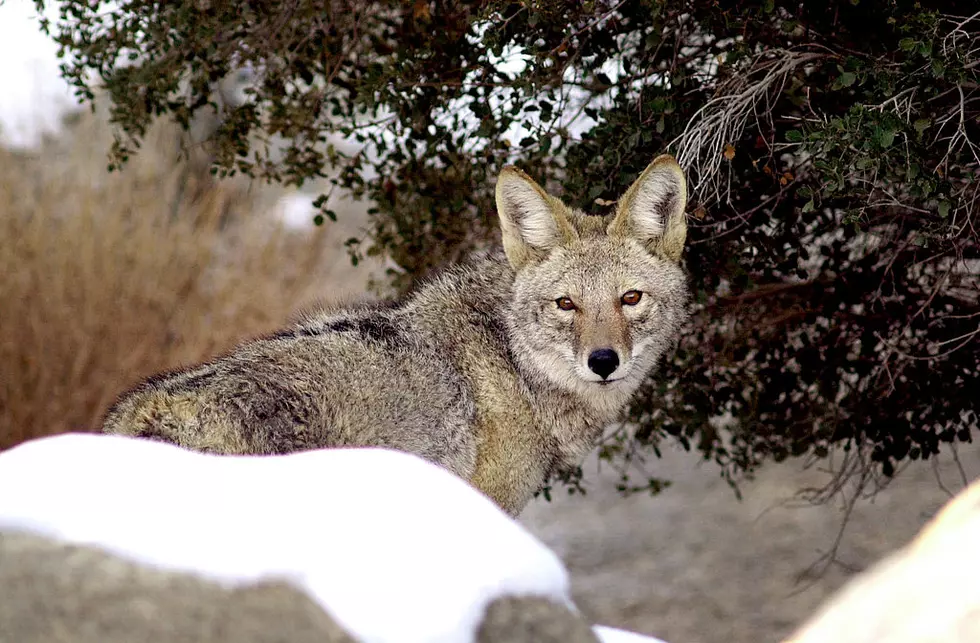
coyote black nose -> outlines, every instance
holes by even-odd
[[[588,367],[595,373],[605,379],[616,370],[620,362],[617,353],[611,349],[599,349],[594,351],[589,355],[588,362]]]

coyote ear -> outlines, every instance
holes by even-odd
[[[680,260],[686,238],[686,181],[682,170],[671,155],[660,155],[648,166],[619,200],[614,219],[607,228],[607,233],[614,236],[631,236],[645,245],[651,252],[676,262]]]
[[[529,262],[542,259],[548,251],[575,238],[577,234],[566,216],[566,207],[556,198],[549,195],[525,173],[516,167],[509,166],[502,169],[496,185],[496,203],[501,226],[504,249],[509,262],[517,270]]]

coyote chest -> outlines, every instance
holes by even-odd
[[[495,393],[477,393],[477,450],[474,470],[470,478],[473,484],[496,501],[500,506],[513,515],[518,514],[544,482],[560,471],[576,466],[591,449],[602,429],[603,423],[578,411],[563,415],[559,409],[540,410],[518,397],[516,388],[508,398],[508,405],[498,404],[497,393],[508,390],[504,382],[495,382]],[[571,438],[561,440],[562,434]]]
[[[591,448],[606,422],[614,417],[602,417],[574,397],[550,388],[531,385],[512,361],[489,345],[477,345],[466,351],[460,366],[470,382],[475,409],[473,429],[476,437],[476,452],[472,470],[467,476],[474,485],[492,498],[509,513],[517,515],[546,479],[564,468],[576,466]]]

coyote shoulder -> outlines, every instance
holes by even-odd
[[[686,236],[684,175],[673,157],[656,158],[622,197],[613,214],[590,216],[566,206],[516,168],[504,168],[497,181],[496,195],[504,252],[482,253],[428,281],[402,300],[384,305],[316,313],[273,335],[246,342],[228,354],[201,365],[150,378],[120,398],[104,419],[105,432],[163,440],[196,450],[232,454],[273,454],[323,447],[386,447],[407,451],[444,466],[481,490],[515,516],[549,476],[579,465],[606,426],[623,411],[635,389],[676,339],[686,315],[688,292],[680,260]]]

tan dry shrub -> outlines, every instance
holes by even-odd
[[[270,205],[269,191],[244,189],[241,183],[210,184],[205,190],[187,190],[190,175],[176,157],[175,128],[162,125],[147,138],[147,148],[121,174],[105,172],[107,129],[97,116],[85,115],[66,138],[48,142],[40,153],[29,155],[0,149],[0,449],[33,437],[66,431],[97,429],[102,414],[120,392],[149,374],[207,358],[245,338],[273,329],[314,298],[362,291],[367,270],[352,271],[342,249],[344,230],[329,226],[304,235],[287,231],[259,210]]]

